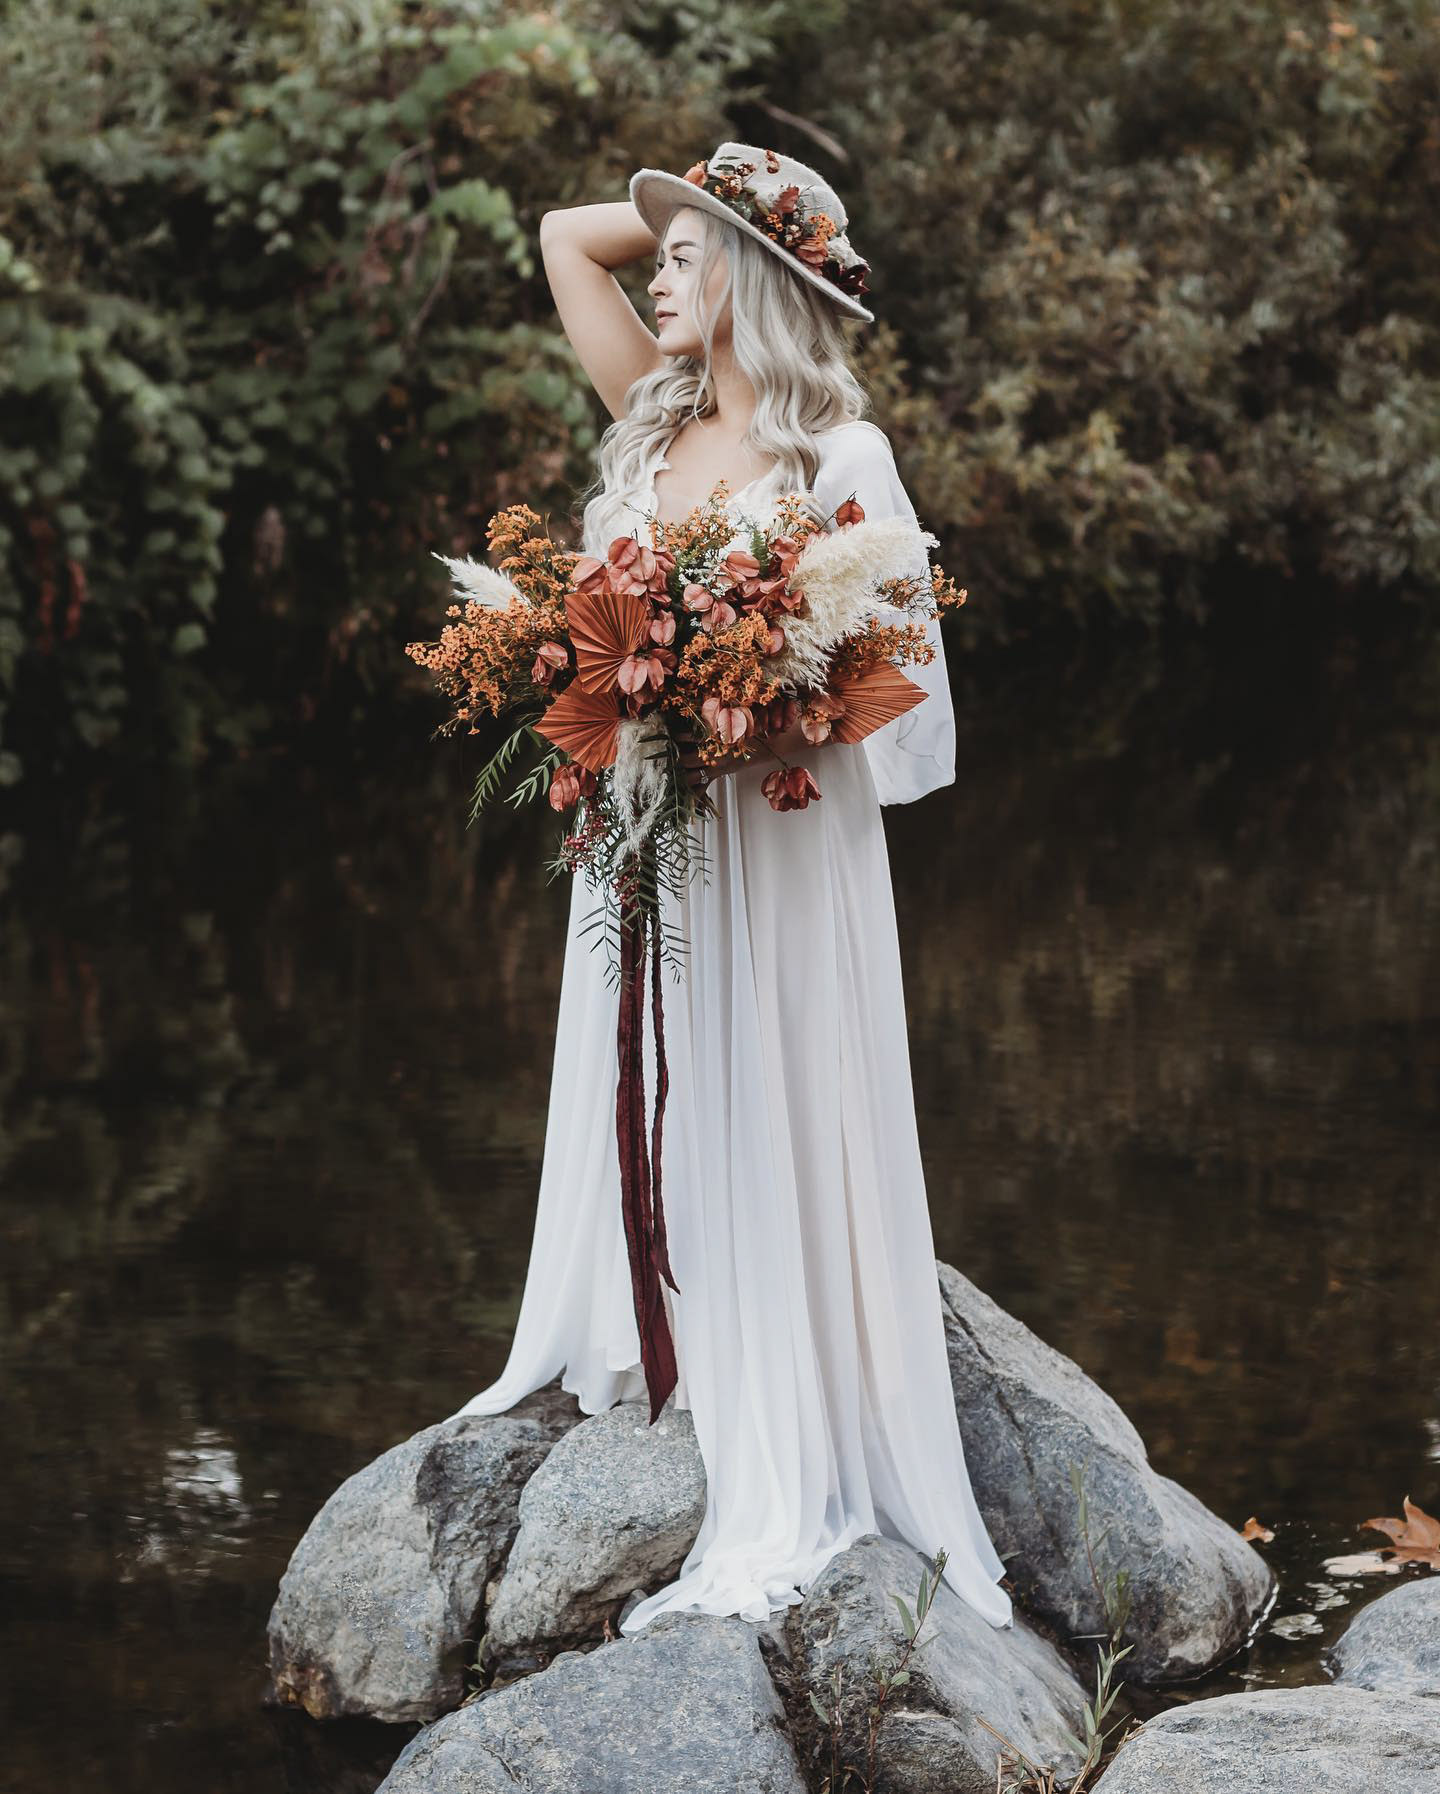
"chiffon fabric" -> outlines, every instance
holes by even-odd
[[[708,1481],[704,1519],[676,1577],[638,1601],[620,1627],[627,1636],[676,1607],[761,1621],[799,1601],[834,1554],[870,1532],[948,1553],[944,1581],[995,1627],[1014,1624],[1003,1568],[972,1494],[954,1402],[914,1106],[898,939],[881,804],[912,800],[954,781],[954,725],[940,636],[931,624],[936,660],[904,670],[927,688],[928,699],[859,744],[830,743],[805,758],[823,793],[804,810],[775,812],[761,790],[768,756],[712,784],[718,814],[693,825],[710,864],[680,899],[667,899],[665,922],[688,942],[683,981],[664,968],[664,1029],[670,1082],[663,1127],[663,1200],[677,1294],[664,1286],[680,1373],[670,1404],[690,1410]],[[617,991],[607,980],[599,931],[579,932],[603,895],[574,875],[535,1231],[517,1325],[505,1370],[457,1413],[499,1413],[558,1376],[587,1415],[645,1397],[621,1209],[615,1122]],[[912,512],[884,432],[859,419],[824,434],[814,493],[828,513],[853,493],[870,517]],[[739,519],[768,519],[773,473],[730,500]],[[645,1090],[648,1115],[656,1087],[654,1040],[646,1003]],[[659,457],[635,499],[649,511]]]

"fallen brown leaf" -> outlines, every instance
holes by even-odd
[[[1440,1520],[1428,1514],[1411,1501],[1407,1493],[1404,1499],[1404,1517],[1373,1517],[1361,1523],[1363,1527],[1381,1531],[1392,1539],[1395,1562],[1421,1562],[1434,1569],[1440,1569]]]

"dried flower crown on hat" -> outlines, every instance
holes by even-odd
[[[760,171],[751,161],[716,169],[707,160],[697,163],[683,176],[725,203],[810,268],[820,272],[846,294],[857,298],[867,291],[868,263],[853,250],[839,220],[814,203],[814,187],[806,188],[796,181],[785,181],[781,161],[775,150],[766,150],[764,169],[766,176],[779,176],[782,184],[760,182],[754,178]],[[801,199],[808,191],[810,200]]]
[[[658,237],[671,211],[701,196],[737,217],[743,226],[777,250],[794,258],[803,277],[831,295],[848,314],[870,320],[874,316],[859,300],[868,290],[869,263],[849,244],[847,212],[833,188],[813,168],[774,149],[724,142],[710,158],[697,162],[681,176],[643,168],[630,179],[631,198]]]

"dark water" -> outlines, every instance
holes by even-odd
[[[294,1542],[337,1482],[489,1381],[503,1360],[526,1262],[545,1115],[566,898],[540,867],[556,835],[550,811],[508,812],[467,833],[461,803],[476,756],[419,744],[381,778],[253,766],[126,803],[109,794],[0,839],[8,893],[0,934],[3,1418],[8,1468],[0,1514],[6,1794],[206,1794],[373,1789],[408,1734],[264,1711],[266,1613]],[[1440,1513],[1437,1077],[1440,1067],[1440,711],[1409,649],[1382,641],[1290,661],[1228,649],[1222,675],[1197,645],[1089,671],[959,672],[962,771],[953,790],[887,814],[905,959],[913,1057],[939,1253],[1102,1382],[1138,1426],[1154,1462],[1239,1528],[1251,1514],[1270,1527],[1284,1621],[1193,1693],[1316,1679],[1321,1647],[1389,1580],[1327,1577],[1324,1559],[1385,1543],[1361,1523],[1413,1501]]]

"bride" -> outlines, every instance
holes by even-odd
[[[666,894],[664,924],[686,942],[684,979],[666,984],[665,1035],[670,1078],[663,1136],[663,1205],[677,1293],[663,1285],[679,1373],[670,1403],[690,1411],[708,1482],[704,1519],[676,1578],[636,1603],[620,1629],[629,1635],[675,1607],[760,1621],[800,1599],[833,1555],[870,1532],[948,1554],[943,1579],[993,1626],[1013,1624],[1003,1568],[973,1496],[956,1417],[914,1108],[899,949],[881,805],[912,801],[954,781],[955,731],[941,638],[931,619],[932,661],[905,667],[928,697],[860,743],[808,743],[797,726],[749,762],[684,763],[714,808],[694,822],[705,864],[682,897]],[[630,199],[547,213],[541,251],[559,315],[579,360],[611,415],[583,520],[583,549],[599,558],[621,533],[649,541],[647,518],[677,522],[725,479],[738,531],[787,490],[807,493],[825,523],[852,496],[869,517],[915,514],[846,356],[843,318],[872,319],[862,302],[867,266],[850,245],[840,199],[811,167],[773,151],[728,142],[683,176],[643,168],[630,181]],[[538,1205],[526,1283],[507,1365],[457,1414],[498,1414],[557,1376],[587,1414],[646,1397],[622,1218],[615,1126],[617,1001],[593,923],[601,893],[574,874]],[[822,795],[782,814],[763,782],[781,762],[809,768]],[[654,335],[610,271],[641,256],[653,257]],[[656,1090],[654,1035],[647,1026],[645,1090]]]

